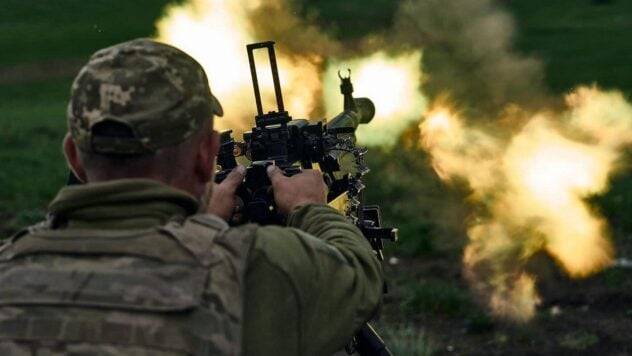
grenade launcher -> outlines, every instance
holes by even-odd
[[[365,205],[363,193],[365,186],[361,178],[370,171],[363,161],[367,150],[356,146],[355,131],[359,125],[369,123],[375,114],[375,107],[369,98],[354,98],[350,72],[345,76],[338,73],[341,83],[340,87],[343,98],[343,111],[329,121],[309,121],[305,119],[293,119],[284,108],[273,41],[248,44],[247,49],[257,109],[253,131],[243,133],[243,142],[234,141],[231,130],[221,132],[221,146],[218,158],[219,169],[215,182],[220,183],[237,164],[236,157],[244,156],[251,162],[247,169],[245,178],[237,193],[244,203],[244,207],[241,222],[253,222],[261,224],[282,224],[282,217],[277,213],[270,187],[271,183],[266,172],[267,165],[277,165],[287,177],[299,173],[303,169],[319,169],[329,190],[327,203],[342,213],[361,230],[379,259],[383,260],[383,239],[396,241],[398,229],[381,227],[380,207],[374,205]],[[271,69],[277,106],[277,110],[264,114],[253,51],[261,48],[267,48]],[[392,355],[370,324],[364,324],[347,348],[349,354],[357,352],[361,355]]]

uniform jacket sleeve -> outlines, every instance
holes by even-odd
[[[335,210],[325,205],[307,205],[293,212],[288,218],[288,227],[272,226],[259,227],[246,274],[244,334],[243,336],[245,355],[326,355],[342,348],[351,338],[354,332],[375,313],[381,298],[383,283],[381,267],[370,246],[359,230]]]

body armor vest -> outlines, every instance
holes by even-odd
[[[195,215],[182,221],[151,228],[132,230],[51,229],[49,224],[41,224],[22,231],[3,246],[0,252],[0,345],[27,345],[31,348],[43,346],[61,349],[75,345],[92,345],[93,350],[107,348],[115,354],[214,355],[240,355],[241,344],[244,275],[248,253],[254,237],[254,225],[229,229],[225,222],[211,215]],[[84,354],[102,354],[97,351]]]

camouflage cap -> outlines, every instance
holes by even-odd
[[[137,39],[100,50],[94,54],[76,77],[71,90],[71,96],[67,111],[69,131],[76,144],[82,151],[99,153],[128,155],[152,153],[158,149],[180,143],[197,132],[212,115],[223,116],[223,111],[219,102],[211,93],[206,74],[200,64],[184,52],[174,47],[148,39]]]

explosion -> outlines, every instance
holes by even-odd
[[[157,23],[158,39],[181,48],[199,61],[207,72],[214,93],[222,103],[228,119],[218,120],[219,130],[247,131],[253,126],[255,110],[252,85],[245,46],[249,43],[274,39],[278,41],[276,48],[280,79],[286,110],[295,118],[322,119],[322,114],[326,112],[329,119],[342,111],[342,97],[338,90],[338,71],[352,70],[355,96],[367,96],[375,102],[377,110],[374,120],[358,130],[359,143],[393,144],[409,123],[417,121],[425,107],[425,100],[419,90],[421,52],[416,50],[389,57],[380,51],[367,55],[341,52],[340,45],[321,30],[291,13],[292,4],[282,0],[264,2],[253,0],[230,1],[226,0],[192,0],[185,4],[169,7],[164,18]],[[266,52],[256,51],[257,72],[265,111],[277,111]],[[387,129],[386,135],[377,136],[370,133]]]
[[[433,170],[447,182],[457,177],[470,185],[471,199],[478,207],[468,229],[469,242],[463,257],[465,274],[473,289],[497,315],[519,321],[528,320],[534,313],[538,300],[534,277],[526,271],[526,263],[537,251],[547,251],[571,277],[585,277],[611,264],[614,253],[605,220],[586,203],[586,197],[607,191],[608,178],[616,169],[624,147],[632,141],[632,106],[618,93],[583,87],[566,96],[566,109],[552,108],[541,83],[541,67],[538,61],[514,54],[511,49],[513,24],[510,16],[496,6],[493,0],[412,0],[402,1],[391,32],[377,36],[349,49],[311,22],[297,15],[290,0],[190,0],[186,3],[167,8],[165,17],[158,22],[158,39],[186,50],[203,65],[209,75],[213,91],[223,104],[226,117],[217,121],[218,128],[245,131],[252,127],[255,108],[249,68],[245,47],[248,43],[271,40],[277,41],[277,59],[286,108],[294,118],[330,119],[342,110],[342,99],[338,90],[338,71],[351,70],[356,96],[372,98],[376,107],[376,118],[357,130],[358,142],[369,145],[392,146],[404,130],[420,121],[421,147],[431,154]],[[265,112],[276,110],[272,83],[264,53],[256,59]],[[454,99],[452,103],[442,98],[444,94]]]
[[[249,65],[245,49],[246,44],[262,40],[258,36],[250,20],[263,6],[259,1],[193,0],[183,5],[169,7],[166,11],[166,16],[157,23],[158,39],[181,48],[199,61],[206,70],[214,93],[220,100],[227,115],[227,119],[218,121],[219,130],[227,129],[246,130],[250,128],[254,119],[255,109]],[[281,50],[277,56],[280,80],[286,101],[286,110],[298,117],[307,117],[317,107],[316,96],[321,87],[320,68],[323,58],[318,55],[286,53]],[[277,111],[272,80],[265,51],[257,51],[255,57],[265,111]]]
[[[521,130],[509,138],[499,138],[484,129],[465,125],[460,117],[442,104],[427,114],[426,119],[420,125],[423,146],[431,153],[434,168],[442,179],[449,181],[455,177],[465,178],[471,187],[473,200],[485,209],[467,231],[471,241],[464,252],[464,263],[467,275],[476,291],[487,298],[491,308],[499,315],[518,320],[527,320],[533,315],[538,299],[534,287],[534,277],[527,274],[525,266],[529,258],[539,251],[544,250],[554,257],[571,277],[585,277],[612,264],[613,248],[608,236],[607,223],[584,201],[588,196],[605,192],[609,176],[616,168],[615,164],[621,155],[623,146],[632,142],[632,107],[618,92],[602,92],[594,88],[580,88],[567,96],[567,110],[558,114],[544,113],[533,116]]]

